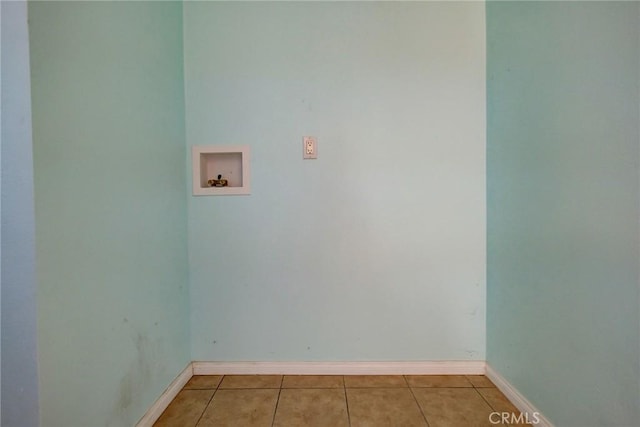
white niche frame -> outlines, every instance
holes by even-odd
[[[192,150],[192,172],[193,196],[232,195],[250,195],[250,149],[248,145],[193,145]],[[228,179],[229,185],[225,187],[211,187],[206,183],[210,179],[217,179],[218,174],[222,174],[222,179]]]

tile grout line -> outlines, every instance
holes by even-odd
[[[493,406],[484,396],[483,394],[479,392],[475,386],[474,385],[474,389],[479,396],[483,399],[492,411],[496,412],[499,410]],[[509,423],[508,425],[510,425]]]
[[[201,420],[204,415],[204,414],[211,403],[221,384],[224,378],[224,375],[222,375],[214,391],[207,404],[204,408],[198,419],[194,425],[194,427],[197,427]]]
[[[478,391],[476,387],[474,387],[474,389],[478,395],[482,398],[493,411],[497,411],[497,409],[485,398],[483,394]]]
[[[474,384],[473,388],[476,392],[486,403],[492,411],[498,411],[498,408],[494,407],[495,406],[491,404],[483,394],[479,392],[478,388],[484,388],[482,389],[491,388],[496,388],[494,387],[476,387]]]
[[[403,375],[403,378],[417,406],[424,419],[427,426],[428,427],[430,426],[425,413],[424,412],[415,395],[412,387],[410,386],[406,377],[406,375]]]
[[[280,396],[283,388],[282,388],[284,381],[284,375],[285,377],[284,373],[281,378],[281,381],[280,386],[278,390],[278,394],[275,407],[274,410],[271,427],[274,427],[275,423],[275,420],[277,412]]]
[[[498,409],[493,406],[485,397],[483,394],[478,391],[478,388],[496,388],[494,387],[478,387],[473,384],[469,379],[468,376],[465,376],[470,383],[471,383],[473,388],[476,392],[487,404],[493,411],[497,411]]]
[[[346,408],[347,412],[348,422],[349,427],[351,427],[351,423],[349,407],[348,401],[346,384],[344,375],[342,375],[343,391],[345,399]]]
[[[222,388],[219,390],[225,390],[229,391],[234,390],[277,390],[281,388],[282,387],[238,387],[236,388]]]

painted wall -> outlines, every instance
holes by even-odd
[[[487,355],[489,364],[510,381],[557,426],[635,426],[640,416],[639,267],[639,206],[640,2],[491,2],[487,4],[488,100],[488,294]]]
[[[176,2],[29,2],[33,107],[37,259],[41,424],[48,427],[125,426],[133,426],[191,359],[189,353],[185,181],[184,103],[182,61],[182,5]]]
[[[249,144],[252,151],[252,192],[251,196],[189,197],[189,255],[193,359],[198,360],[484,360],[485,351],[485,37],[483,3],[242,3],[190,2],[184,3],[186,147],[199,144]],[[302,160],[302,135],[318,137],[318,160]]]
[[[33,169],[29,61],[29,42],[27,24],[27,4],[22,2],[0,2],[1,26],[1,83],[2,89],[1,104],[2,108],[1,133],[2,142],[1,157],[1,202],[2,206],[1,225],[2,229],[1,248],[1,344],[2,348],[1,367],[2,375],[1,426],[30,427],[38,426],[38,382],[36,316],[36,285],[34,236],[35,232],[34,213]]]

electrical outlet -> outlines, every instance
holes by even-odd
[[[317,159],[317,139],[312,136],[303,136],[303,159]]]

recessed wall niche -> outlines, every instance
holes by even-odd
[[[216,195],[250,195],[250,165],[249,158],[250,150],[248,145],[197,145],[192,147],[193,195],[197,196]]]

